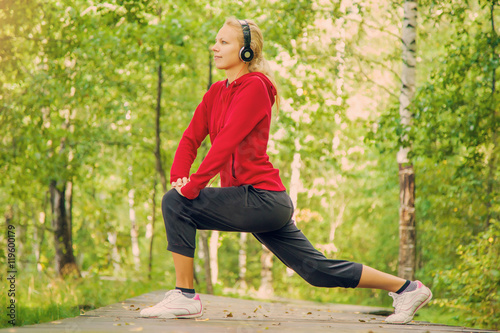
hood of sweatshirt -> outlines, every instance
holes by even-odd
[[[277,93],[276,89],[272,83],[266,75],[260,72],[251,72],[244,75],[233,81],[230,85],[231,88],[231,86],[236,87],[240,85],[247,80],[253,77],[258,77],[263,81],[267,88],[268,93],[271,103],[271,105],[273,105],[275,101],[275,97]]]

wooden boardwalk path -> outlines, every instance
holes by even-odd
[[[402,333],[409,332],[496,332],[491,331],[449,326],[416,321],[406,325],[393,325],[383,322],[385,316],[373,314],[374,312],[388,309],[361,306],[330,304],[291,300],[272,302],[239,299],[212,295],[201,295],[205,307],[204,316],[196,319],[155,319],[139,318],[140,309],[155,304],[163,298],[164,291],[156,291],[88,312],[80,316],[47,323],[0,330],[0,332],[25,332],[48,333],[139,332],[212,333],[230,332],[239,333],[262,332],[310,333],[325,332],[361,332],[365,333],[386,332]]]

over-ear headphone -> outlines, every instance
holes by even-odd
[[[240,25],[241,24],[243,32],[244,40],[244,47],[242,47],[239,53],[240,60],[241,59],[244,63],[249,62],[253,59],[254,55],[254,51],[250,48],[251,40],[251,33],[250,28],[246,20],[239,20]]]

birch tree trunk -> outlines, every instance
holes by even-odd
[[[150,281],[152,277],[152,268],[153,250],[154,232],[154,228],[156,220],[156,193],[157,181],[157,177],[154,178],[153,191],[151,201],[152,202],[151,217],[151,223],[148,224],[146,230],[146,239],[150,238],[149,250],[148,271],[148,277]]]
[[[211,280],[212,284],[217,284],[218,280],[218,258],[219,238],[220,232],[214,229],[211,233],[209,244],[210,261],[211,273]]]
[[[200,247],[199,256],[203,259],[206,281],[207,294],[213,294],[213,290],[212,277],[210,261],[210,253],[208,241],[208,236],[209,232],[206,230],[199,230],[199,237]]]
[[[121,269],[120,263],[121,261],[121,257],[120,257],[116,243],[117,239],[117,235],[116,231],[112,231],[114,232],[107,232],[108,240],[108,241],[112,247],[111,255],[111,259],[114,270],[115,273],[120,271]]]
[[[131,188],[128,193],[129,209],[129,216],[131,225],[130,230],[131,241],[132,247],[132,251],[134,262],[134,266],[136,270],[140,270],[140,251],[138,241],[138,234],[136,222],[136,217],[134,203],[134,198],[135,190]],[[132,167],[129,167],[131,171]],[[129,172],[132,173],[132,171]]]
[[[274,293],[274,289],[272,283],[273,279],[272,278],[272,265],[273,253],[269,250],[263,245],[262,246],[261,263],[262,267],[261,274],[261,284],[257,293],[259,298],[268,298],[272,297]]]
[[[45,205],[45,201],[44,199],[43,211],[38,214],[38,220],[36,217],[32,220],[35,227],[33,234],[33,251],[34,251],[37,270],[38,272],[42,272],[42,266],[40,262],[42,245],[45,237],[45,227],[46,217],[45,210],[46,212]]]
[[[334,244],[334,242],[336,230],[343,222],[343,216],[347,205],[344,200],[340,205],[339,211],[337,215],[335,216],[332,204],[332,213],[331,215],[332,217],[331,227],[329,235],[329,245],[332,247],[329,249],[333,252],[337,252],[338,250]],[[332,202],[333,200],[333,196],[331,196]]]
[[[245,290],[247,289],[246,278],[246,273],[247,255],[246,250],[247,252],[247,242],[248,234],[246,233],[242,233],[241,232],[240,237],[239,246],[240,244],[238,260],[239,264],[239,269],[238,280],[239,288]]]
[[[413,280],[416,266],[416,233],[415,202],[415,177],[413,165],[410,161],[408,157],[410,150],[410,145],[408,133],[412,125],[412,114],[409,109],[415,90],[416,62],[416,35],[417,13],[417,0],[405,0],[404,5],[404,16],[402,32],[403,52],[402,85],[400,97],[400,116],[403,129],[402,139],[403,145],[398,153],[397,158],[399,170],[400,193],[399,232],[400,240],[398,274],[401,278]]]

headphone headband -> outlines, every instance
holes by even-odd
[[[250,28],[247,21],[245,20],[239,20],[240,23],[242,27],[244,39],[244,45],[246,48],[250,48],[251,39]]]
[[[244,46],[240,51],[240,59],[245,62],[249,62],[253,59],[254,55],[253,51],[250,46],[251,44],[251,32],[250,27],[247,21],[245,20],[238,20],[242,28],[244,39]]]

